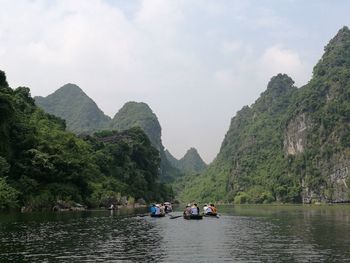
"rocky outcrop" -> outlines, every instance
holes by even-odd
[[[291,120],[287,126],[284,136],[284,150],[287,155],[296,155],[302,153],[303,153],[307,143],[307,132],[311,125],[311,121],[307,118],[305,113],[301,113]]]
[[[307,174],[302,183],[303,187],[302,198],[304,203],[324,202],[331,203],[344,203],[350,202],[350,150],[345,151],[345,152],[333,155],[328,161],[322,161],[319,165],[320,177],[324,178],[324,182],[320,186],[318,189],[314,189],[307,184]]]

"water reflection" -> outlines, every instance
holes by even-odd
[[[0,261],[15,262],[25,261],[38,262],[151,262],[343,262],[350,261],[350,206],[331,207],[275,206],[241,206],[239,207],[221,207],[221,218],[206,218],[201,221],[178,219],[141,217],[136,215],[141,211],[91,211],[83,213],[42,213],[1,215],[0,220]]]

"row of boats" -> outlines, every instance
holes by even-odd
[[[178,218],[183,216],[184,219],[191,220],[200,220],[204,218],[202,217],[218,217],[217,210],[217,209],[214,204],[206,205],[208,204],[204,205],[202,214],[201,212],[200,214],[200,209],[196,203],[192,203],[194,204],[189,204],[186,206],[182,216],[171,216],[170,219]],[[172,211],[172,208],[171,203],[167,202],[163,204],[153,204],[150,208],[150,216],[153,217],[163,217],[168,213]]]

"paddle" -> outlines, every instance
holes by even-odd
[[[170,219],[175,219],[183,216],[181,215],[177,216],[171,216]]]
[[[144,217],[150,215],[148,214],[139,214],[136,216],[140,217]]]

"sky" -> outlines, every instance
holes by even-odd
[[[47,96],[66,83],[76,83],[111,118],[128,101],[145,101],[157,116],[162,127],[162,140],[165,147],[177,158],[181,158],[190,147],[195,147],[206,162],[211,162],[219,151],[232,117],[245,105],[251,105],[265,89],[270,78],[279,73],[285,73],[292,77],[298,87],[307,83],[312,75],[312,68],[322,56],[324,47],[342,26],[350,26],[350,1],[292,0],[259,1],[211,0],[33,0],[0,0],[0,69],[5,71],[10,87],[26,86],[30,88],[32,96]]]

